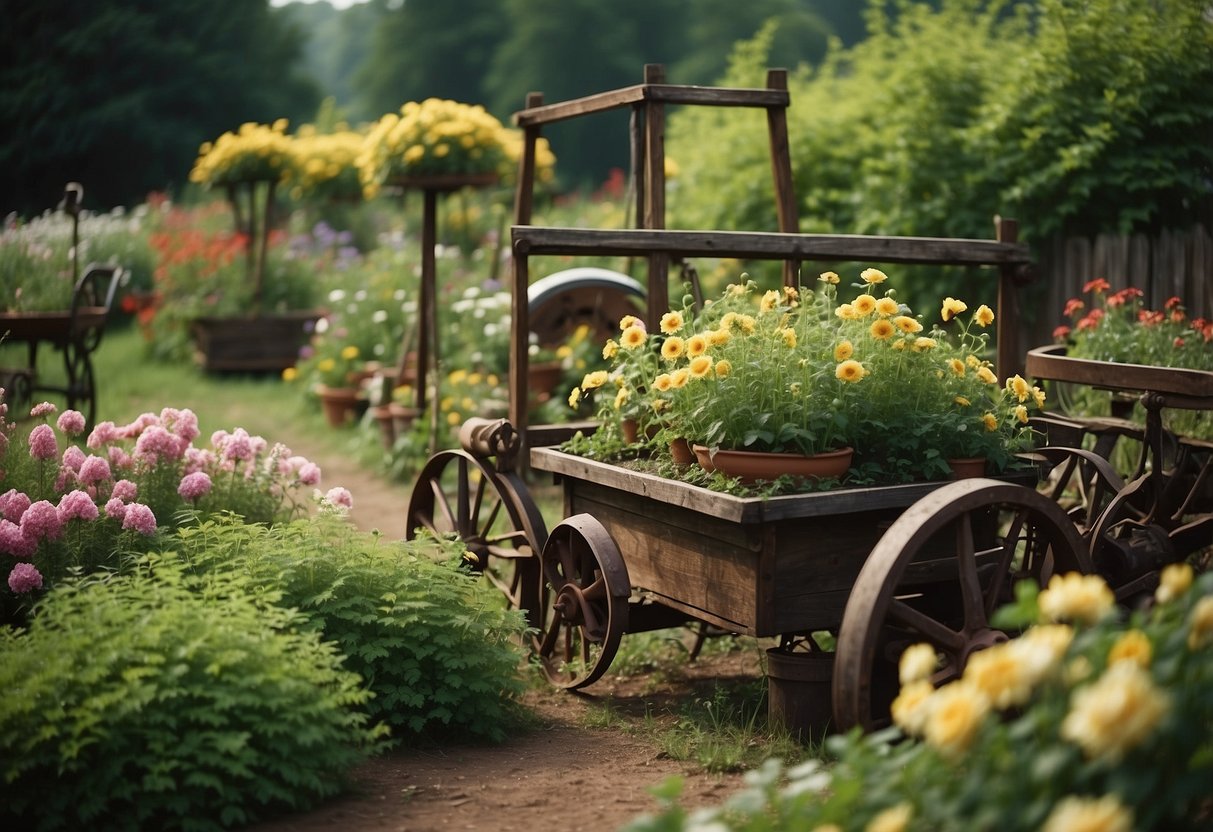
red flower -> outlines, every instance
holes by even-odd
[[[1067,339],[1071,332],[1071,327],[1064,325],[1056,327],[1053,331],[1053,339],[1058,342],[1063,342]]]
[[[1175,348],[1182,348],[1185,343],[1183,338],[1177,336],[1172,343]]]
[[[1173,296],[1167,300],[1164,305],[1164,309],[1170,310],[1174,308],[1182,305],[1182,300],[1177,296]]]
[[[1185,314],[1182,308],[1178,308],[1171,311],[1171,321],[1178,324],[1183,322],[1185,318]]]
[[[1139,310],[1138,315],[1139,322],[1146,326],[1152,326],[1162,323],[1164,319],[1164,315],[1161,311]]]
[[[1071,298],[1066,303],[1064,309],[1064,314],[1068,317],[1073,317],[1075,313],[1079,312],[1085,309],[1085,304],[1081,299],[1075,298]]]
[[[1107,307],[1117,307],[1123,305],[1132,299],[1142,297],[1144,293],[1139,289],[1133,287],[1129,287],[1109,296],[1106,300]]]
[[[1084,293],[1091,292],[1099,293],[1107,290],[1111,288],[1109,283],[1103,278],[1098,278],[1087,282],[1084,286],[1083,291]]]

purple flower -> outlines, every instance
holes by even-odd
[[[80,471],[82,465],[86,458],[85,454],[79,447],[72,445],[67,448],[64,452],[62,460],[63,466],[76,473]]]
[[[210,477],[204,472],[198,471],[186,475],[182,480],[178,488],[178,493],[183,499],[193,502],[206,495],[211,490],[212,484]]]
[[[56,507],[48,501],[40,500],[32,504],[21,517],[20,526],[23,534],[33,540],[57,540],[62,534],[62,520]]]
[[[352,509],[353,502],[351,493],[345,487],[337,486],[328,490],[324,497],[322,502],[326,505],[339,509],[348,510]]]
[[[30,412],[30,416],[34,418],[40,418],[51,415],[57,412],[56,406],[49,402],[44,401],[34,406]]]
[[[119,521],[123,521],[126,513],[126,504],[120,499],[116,497],[111,497],[106,503],[104,509],[106,516]]]
[[[111,470],[107,460],[97,456],[89,456],[80,465],[77,476],[80,482],[86,485],[93,485],[111,478]]]
[[[317,464],[306,460],[299,468],[298,474],[298,478],[301,484],[307,486],[315,486],[321,481],[321,470]]]
[[[5,519],[0,521],[0,552],[4,552],[16,558],[23,559],[32,558],[37,548],[37,541],[26,537],[19,526]]]
[[[59,430],[66,435],[71,436],[75,436],[83,433],[86,424],[85,417],[78,411],[69,409],[64,411],[59,417],[57,421],[57,425]]]
[[[20,522],[21,517],[31,504],[31,500],[26,494],[15,489],[10,490],[0,495],[0,516],[14,523]]]
[[[42,587],[43,583],[42,575],[33,564],[26,562],[20,562],[14,565],[8,577],[8,585],[15,594],[23,594]]]
[[[137,485],[127,480],[123,479],[116,482],[111,492],[111,497],[118,499],[125,503],[133,502],[136,499],[138,491]]]
[[[62,521],[66,522],[72,519],[80,519],[89,521],[97,519],[99,512],[92,499],[85,491],[75,490],[64,495],[60,500],[58,507]]]
[[[58,456],[58,448],[53,428],[45,424],[40,424],[33,428],[29,435],[29,451],[32,458],[44,461],[49,460]]]
[[[146,505],[139,503],[131,503],[125,507],[125,512],[122,523],[122,529],[132,529],[146,536],[151,536],[156,532],[157,522],[151,509]]]

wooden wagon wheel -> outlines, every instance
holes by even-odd
[[[897,664],[904,649],[917,642],[932,642],[945,661],[933,680],[936,686],[958,677],[971,653],[1011,637],[991,626],[990,619],[997,607],[1012,599],[1013,583],[1030,579],[1043,586],[1053,574],[1093,571],[1086,549],[1073,523],[1058,505],[1030,488],[988,479],[973,479],[947,484],[917,502],[896,520],[870,553],[851,591],[839,631],[833,688],[836,729],[843,731],[857,724],[869,730],[888,722],[888,708],[897,688]]]
[[[1123,478],[1103,456],[1080,448],[1056,447],[1042,447],[1032,453],[1044,458],[1052,467],[1038,490],[1062,507],[1084,537],[1088,535],[1100,516],[1125,485]]]
[[[542,552],[543,587],[540,605],[543,625],[537,644],[537,653],[546,676],[553,685],[567,689],[578,689],[596,681],[609,667],[628,624],[630,584],[625,565],[617,546],[601,523],[588,514],[579,514],[566,519],[554,528]]]
[[[512,472],[497,472],[489,462],[480,460],[462,449],[441,451],[429,459],[420,473],[410,498],[407,516],[407,535],[409,540],[422,528],[439,535],[453,533],[467,546],[469,562],[505,595],[511,607],[526,611],[528,624],[535,629],[540,623],[538,606],[540,573],[539,556],[547,537],[544,521],[521,479]]]

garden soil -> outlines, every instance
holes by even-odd
[[[674,723],[680,704],[703,694],[717,681],[758,676],[761,672],[755,651],[733,652],[707,651],[714,654],[657,673],[620,677],[608,675],[579,695],[534,685],[522,702],[534,716],[533,725],[495,746],[452,746],[396,749],[367,762],[354,771],[349,791],[309,812],[286,816],[250,827],[254,832],[303,832],[379,830],[492,830],[530,832],[539,829],[616,830],[641,814],[661,809],[650,789],[677,775],[684,780],[682,805],[692,808],[719,805],[742,787],[741,773],[712,774],[691,763],[674,760],[662,751],[654,725]],[[324,486],[345,485],[354,495],[353,521],[361,528],[403,538],[409,488],[371,475],[348,458],[314,448],[301,436],[281,440],[319,464],[324,472]]]

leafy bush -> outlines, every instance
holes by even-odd
[[[238,571],[256,584],[281,595],[281,604],[299,609],[314,628],[346,654],[346,667],[364,676],[376,697],[365,705],[373,717],[391,724],[398,735],[437,733],[501,741],[512,714],[511,700],[523,690],[517,670],[521,657],[517,643],[525,625],[520,612],[503,609],[500,595],[484,583],[458,570],[461,551],[441,542],[400,544],[357,532],[329,515],[268,529],[215,520],[179,530],[180,554],[191,567],[208,572]]]
[[[1069,621],[1033,627],[1022,637],[973,655],[962,677],[934,691],[922,675],[934,671],[935,653],[911,646],[901,663],[904,686],[892,709],[897,728],[866,736],[854,733],[827,741],[836,762],[828,769],[816,760],[788,769],[773,759],[748,776],[748,788],[722,807],[689,814],[677,804],[678,783],[667,783],[662,794],[672,803],[662,814],[633,822],[631,832],[681,829],[788,830],[987,830],[1060,832],[1064,830],[1207,830],[1211,808],[1208,785],[1213,774],[1213,573],[1193,583],[1192,570],[1184,564],[1164,570],[1154,606],[1149,611],[1107,615],[1113,594],[1096,576],[1056,576],[1038,596],[1035,587],[1020,586],[1018,604],[1002,613],[1005,623],[1018,626],[1027,621]]]
[[[370,696],[354,673],[342,668],[339,652],[304,625],[300,614],[272,604],[273,593],[248,594],[249,580],[221,574],[191,579],[171,559],[149,556],[131,574],[88,578],[58,586],[40,607],[27,633],[0,627],[0,682],[7,694],[0,702],[0,823],[11,829],[214,829],[244,824],[284,808],[303,808],[339,790],[343,773],[377,746],[384,729],[371,727],[363,709]]]

